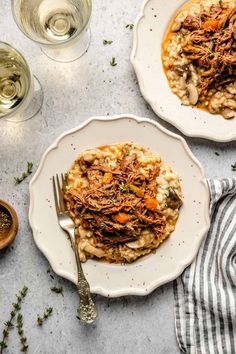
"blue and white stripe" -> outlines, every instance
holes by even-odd
[[[181,351],[188,354],[236,354],[236,178],[232,179],[212,180],[208,181],[211,193],[211,227],[207,236],[200,249],[197,257],[192,265],[188,267],[179,279],[174,283],[176,332],[177,338]]]

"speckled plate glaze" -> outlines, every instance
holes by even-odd
[[[175,232],[157,249],[156,253],[142,258],[130,265],[115,265],[93,260],[90,260],[83,264],[84,270],[90,284],[92,292],[110,297],[116,297],[126,295],[147,295],[159,286],[178,277],[182,272],[195,258],[202,240],[209,227],[209,190],[201,166],[192,154],[183,138],[170,132],[151,120],[127,115],[123,115],[107,119],[99,117],[91,118],[82,125],[61,135],[53,145],[47,150],[43,156],[38,169],[30,184],[30,203],[29,218],[36,244],[46,257],[57,274],[76,283],[76,266],[72,249],[66,235],[60,228],[58,224],[54,204],[51,177],[57,173],[66,172],[77,157],[79,153],[86,149],[102,145],[123,142],[132,142],[151,149],[152,151],[161,155],[163,161],[169,162],[180,177],[184,196],[184,205],[181,210],[180,215]]]
[[[221,142],[231,141],[236,139],[236,118],[229,120],[225,120],[221,115],[213,115],[205,111],[190,107],[185,106],[181,106],[181,101],[176,95],[172,93],[163,69],[161,55],[161,47],[165,31],[170,20],[175,13],[187,0],[173,0],[169,1],[157,0],[146,0],[143,5],[134,27],[134,34],[133,47],[131,57],[131,61],[133,65],[138,79],[141,92],[143,96],[153,109],[156,114],[160,117],[173,125],[187,136],[195,137],[199,137]]]

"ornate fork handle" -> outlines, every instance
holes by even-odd
[[[97,316],[97,312],[96,307],[91,297],[90,288],[88,283],[86,279],[82,279],[78,281],[78,283],[77,287],[80,297],[80,304],[78,312],[80,320],[84,322],[89,324],[93,323]]]
[[[74,232],[74,230],[68,230],[71,240],[75,255],[77,265],[78,273],[78,280],[77,287],[80,298],[80,303],[78,312],[80,320],[88,324],[90,324],[94,322],[97,316],[97,313],[96,306],[92,299],[89,284],[84,275],[84,273],[81,264],[78,251],[76,244]]]

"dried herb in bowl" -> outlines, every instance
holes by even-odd
[[[13,207],[9,204],[3,200],[0,200],[0,250],[4,249],[5,248],[11,244],[14,240],[17,234],[18,228],[18,220],[17,215]]]
[[[4,235],[7,230],[9,230],[12,224],[12,219],[10,214],[6,209],[1,206],[0,207],[0,238]]]

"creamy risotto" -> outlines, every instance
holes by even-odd
[[[171,89],[181,100],[183,105],[192,105],[207,110],[213,114],[221,114],[226,119],[234,118],[236,114],[236,0],[191,0],[186,3],[178,12],[171,21],[164,39],[162,56],[165,70]]]
[[[180,208],[182,204],[182,194],[179,179],[177,175],[168,164],[163,163],[159,155],[154,154],[148,150],[130,143],[119,144],[103,146],[96,149],[83,152],[74,163],[67,175],[64,197],[67,203],[68,210],[76,225],[76,235],[80,258],[84,262],[89,258],[94,258],[116,263],[132,262],[138,258],[148,254],[154,250],[174,231]]]

